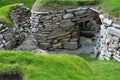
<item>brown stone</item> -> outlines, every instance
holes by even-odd
[[[61,24],[60,26],[63,30],[70,31],[75,28],[75,23],[71,22],[66,22],[68,23]]]
[[[59,43],[56,43],[58,44],[52,44],[52,46],[54,49],[59,47],[63,44]]]
[[[37,33],[35,34],[34,35],[35,39],[43,41],[45,41],[48,36],[49,35]]]
[[[70,38],[66,38],[62,39],[62,42],[64,43],[70,41]]]
[[[74,38],[79,38],[80,36],[80,31],[75,31],[71,33],[73,39]]]
[[[62,20],[62,15],[55,15],[57,16],[53,17],[52,21],[53,19],[53,22],[57,22],[61,20]]]
[[[78,47],[78,42],[68,42],[64,44],[64,48],[66,49],[73,50],[78,48],[79,46]]]
[[[56,38],[61,41],[62,40],[66,39],[70,39],[71,35],[66,35]]]
[[[70,32],[66,32],[66,33],[58,35],[47,37],[48,41],[50,39],[54,39],[55,38],[64,36],[70,34]]]
[[[51,47],[51,43],[39,43],[39,47],[43,49],[46,49]]]

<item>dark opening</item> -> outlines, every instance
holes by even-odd
[[[4,73],[0,74],[0,80],[23,80],[23,78],[21,74],[19,73],[13,73],[9,74],[7,73]]]

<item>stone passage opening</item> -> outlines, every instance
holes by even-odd
[[[80,41],[80,37],[83,36],[88,37],[86,38],[91,38],[95,37],[98,32],[99,32],[99,27],[100,29],[101,22],[99,18],[99,13],[91,9],[87,8],[78,8],[76,9],[71,9],[59,11],[43,12],[32,12],[31,21],[31,30],[34,36],[38,43],[38,46],[42,49],[49,50],[62,49],[66,49],[73,50],[78,48],[82,45]]]
[[[0,80],[23,80],[22,75],[18,73],[14,73],[10,74],[6,73],[2,73],[1,75],[0,73]]]

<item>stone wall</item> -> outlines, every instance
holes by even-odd
[[[0,21],[0,49],[10,50],[20,45],[21,43],[25,38],[24,32],[27,31],[27,33],[30,26],[30,15],[31,17],[30,13],[31,14],[30,10],[23,5],[24,4],[20,4],[16,6],[12,9],[12,10],[10,14],[11,17],[14,23],[15,24],[11,27],[7,27],[7,23],[5,21],[1,20]]]
[[[52,50],[59,49],[64,49],[73,50],[79,48],[80,48],[80,36],[85,36],[90,38],[95,37],[95,36],[98,30],[99,32],[99,27],[101,23],[99,17],[98,12],[95,11],[91,9],[87,8],[79,8],[75,9],[70,9],[58,11],[44,12],[36,12],[32,11],[31,22],[31,31],[33,34],[38,43],[38,46],[42,49]]]
[[[102,24],[100,28],[101,28],[100,33],[98,36],[96,43],[96,47],[94,48],[95,50],[95,56],[99,58],[101,60],[107,59],[106,60],[114,59],[120,62],[120,25],[118,25],[114,23],[113,22],[113,21],[107,18],[104,18],[104,17],[101,13],[100,17],[103,24]]]
[[[13,8],[10,14],[12,21],[13,19],[14,27],[20,28],[19,29],[20,31],[25,32],[30,32],[30,30],[29,30],[31,25],[30,22],[31,13],[30,9],[24,6],[24,4],[20,3],[22,4],[18,4],[17,6]]]

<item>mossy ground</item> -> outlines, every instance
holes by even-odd
[[[8,25],[9,26],[11,26],[13,23],[10,17],[10,12],[13,7],[17,6],[17,4],[14,4],[6,6],[0,8],[0,19],[5,21]]]
[[[24,80],[96,80],[94,76],[93,77],[93,72],[92,70],[86,62],[81,58],[77,56],[72,56],[64,54],[55,55],[45,54],[37,54],[29,52],[23,51],[25,52],[19,51],[0,51],[0,73],[10,73],[8,74],[16,73],[16,72],[21,74],[22,75]]]
[[[108,61],[103,61],[105,60],[101,61],[97,59],[93,58],[93,53],[89,54],[90,53],[82,53],[84,54],[80,54],[80,57],[84,58],[89,64],[92,68],[94,72],[94,73],[97,78],[96,80],[119,80],[120,78],[119,73],[120,75],[120,63],[116,61],[112,60]]]

